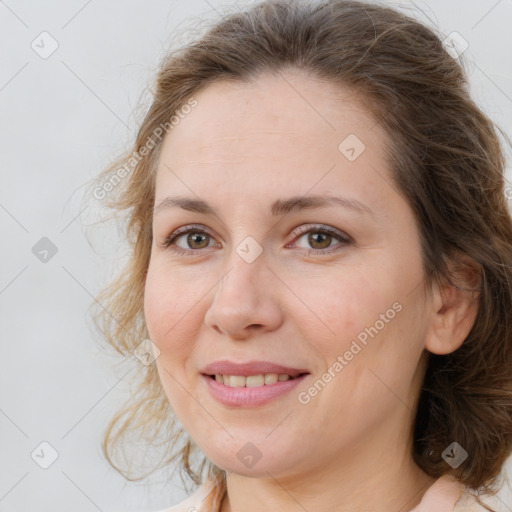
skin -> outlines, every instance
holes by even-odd
[[[218,215],[205,215],[175,207],[156,210],[153,219],[153,241],[144,297],[145,316],[151,338],[161,351],[156,363],[163,388],[181,423],[206,456],[227,473],[227,495],[221,511],[407,511],[417,505],[433,480],[411,460],[411,426],[429,352],[448,353],[459,347],[473,324],[477,308],[473,299],[449,285],[426,294],[419,240],[412,209],[390,182],[389,167],[383,155],[388,135],[359,102],[356,93],[295,70],[277,75],[264,74],[252,83],[217,81],[195,95],[198,105],[165,137],[156,176],[155,206],[168,196],[185,196],[210,202]],[[205,365],[221,358],[238,362],[265,360],[307,370],[312,374],[291,392],[262,406],[241,408],[222,405],[212,397],[200,373]],[[323,375],[364,329],[374,325],[396,302],[403,307],[307,405],[296,398]],[[373,210],[369,215],[337,205],[272,216],[269,207],[275,199],[325,193],[359,200]],[[174,242],[194,256],[176,254],[162,243],[177,228],[197,223],[212,235],[187,241],[187,233]],[[355,134],[367,146],[355,161],[349,161],[337,146],[350,134]],[[235,248],[249,235],[264,249],[252,264],[241,258]],[[261,459],[250,469],[236,455],[248,441],[261,452]],[[344,244],[334,236],[323,241],[316,232],[327,225],[352,238],[352,243]],[[311,226],[310,235],[296,233],[296,227]],[[307,249],[316,249],[325,254],[306,254]]]

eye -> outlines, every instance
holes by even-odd
[[[343,246],[353,243],[353,240],[347,235],[342,232],[326,226],[317,226],[305,225],[298,228],[295,233],[299,233],[301,235],[297,240],[304,239],[305,243],[310,247],[304,247],[306,254],[324,254],[333,252],[333,248],[332,244],[333,240],[338,240],[340,243],[334,246],[334,250],[336,250]]]
[[[189,226],[185,226],[174,231],[162,244],[163,248],[168,248],[177,253],[182,254],[191,254],[200,252],[200,250],[210,246],[208,241],[213,239],[212,235],[211,235],[200,226],[191,225]]]
[[[293,235],[300,235],[297,240],[304,239],[306,244],[309,244],[313,248],[302,247],[307,255],[312,254],[326,254],[354,242],[350,237],[342,232],[328,226],[308,225],[303,225],[294,231]],[[201,250],[213,246],[209,243],[214,239],[212,235],[202,227],[198,225],[188,225],[176,230],[160,245],[176,253],[193,256],[201,254]],[[333,249],[332,242],[337,239],[340,242]]]

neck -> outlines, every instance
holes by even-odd
[[[414,462],[410,453],[410,444],[404,447],[403,438],[404,432],[396,432],[388,438],[389,444],[379,447],[370,441],[353,448],[352,453],[334,454],[332,461],[325,461],[322,467],[310,467],[302,472],[296,471],[280,475],[273,475],[267,472],[267,476],[253,478],[229,472],[226,478],[227,492],[222,504],[221,512],[259,512],[263,510],[274,512],[285,510],[292,512],[304,512],[304,510],[314,510],[318,512],[408,512],[418,505],[427,490],[436,480],[423,472]]]

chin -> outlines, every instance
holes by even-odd
[[[214,450],[203,450],[208,459],[220,468],[228,473],[233,473],[244,476],[257,478],[262,477],[267,478],[269,474],[277,476],[290,472],[291,468],[296,468],[298,461],[290,457],[285,449],[281,453],[276,450],[276,443],[267,438],[266,443],[256,441],[255,443],[246,440],[251,436],[244,436],[244,440],[240,440],[235,438],[230,438],[225,449],[219,449],[220,444],[216,444]],[[291,452],[296,454],[296,449]],[[211,443],[212,439],[207,442]]]

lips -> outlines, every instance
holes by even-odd
[[[207,376],[214,376],[219,374],[223,375],[244,376],[251,376],[263,374],[286,374],[293,378],[297,377],[301,375],[310,373],[307,369],[295,368],[278,364],[265,361],[253,361],[245,363],[237,363],[226,360],[220,360],[212,363],[203,368],[200,372]]]
[[[244,363],[237,363],[226,360],[222,360],[211,363],[202,369],[203,380],[207,387],[212,397],[225,406],[232,407],[253,407],[262,406],[271,401],[287,395],[311,373],[306,369],[283,365],[266,361],[252,361]]]

